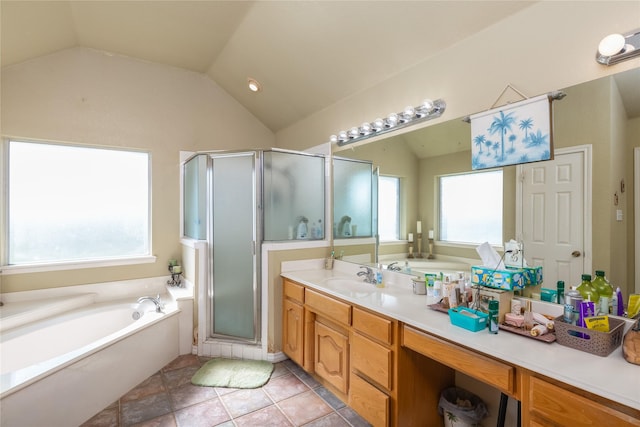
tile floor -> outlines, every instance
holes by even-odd
[[[152,376],[131,390],[111,405],[85,423],[80,427],[126,427],[130,426],[179,427],[240,427],[295,426],[318,427],[352,427],[369,426],[364,420],[298,366],[289,360],[275,364],[275,369],[270,379],[263,387],[255,389],[235,389],[193,386],[190,382],[192,376],[209,358],[186,355],[179,357]]]

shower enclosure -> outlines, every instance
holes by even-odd
[[[199,307],[199,322],[206,322],[206,339],[251,344],[261,344],[261,244],[265,241],[284,241],[299,237],[292,232],[305,219],[312,218],[313,224],[323,224],[325,208],[324,191],[325,162],[323,156],[272,149],[268,150],[198,153],[184,163],[183,174],[184,233],[186,237],[207,241],[209,260],[206,307]],[[317,230],[306,236],[304,240],[324,238]]]

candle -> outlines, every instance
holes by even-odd
[[[420,234],[421,234],[421,221],[417,221],[417,233]]]
[[[408,233],[408,242],[413,242],[413,233]]]
[[[428,234],[428,238],[430,239],[434,239],[434,230],[429,230]]]

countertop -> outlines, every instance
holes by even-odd
[[[437,302],[435,298],[413,294],[410,277],[385,271],[385,288],[379,288],[363,282],[361,287],[346,286],[340,279],[361,280],[356,275],[358,265],[336,261],[333,270],[322,269],[322,260],[311,260],[304,262],[282,263],[282,276],[341,299],[390,317],[421,330],[476,351],[579,388],[638,410],[640,410],[640,366],[626,362],[620,346],[605,358],[555,343],[541,342],[502,330],[497,334],[490,334],[486,331],[472,332],[451,324],[447,314],[430,309],[426,306]]]

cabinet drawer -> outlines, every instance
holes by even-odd
[[[515,368],[511,366],[473,352],[404,325],[403,330],[402,345],[454,369],[495,387],[508,394],[515,395]]]
[[[375,427],[384,427],[389,425],[389,402],[390,398],[385,394],[356,375],[351,373],[350,386],[348,401],[348,405],[361,416]]]
[[[321,313],[333,320],[346,325],[350,325],[351,315],[351,306],[345,303],[326,296],[307,288],[305,291],[305,305],[310,308],[313,312]]]
[[[358,331],[385,344],[392,345],[392,329],[393,323],[392,321],[378,316],[354,307],[353,310],[353,320],[352,318],[353,327]]]
[[[392,361],[392,351],[362,336],[357,333],[353,333],[351,343],[351,365],[353,370],[358,371],[375,382],[391,391],[392,383],[391,379]]]
[[[539,378],[531,377],[527,399],[529,403],[530,411],[539,417],[540,416],[559,425],[610,426],[638,426],[638,419],[629,416],[606,406],[562,388]]]
[[[284,279],[283,284],[283,293],[285,297],[302,303],[304,302],[304,287],[291,281],[287,279]]]

